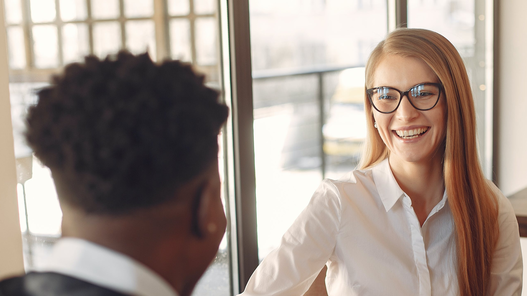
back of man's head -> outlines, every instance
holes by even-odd
[[[166,61],[160,64],[153,63],[147,54],[135,55],[121,51],[117,56],[101,60],[92,56],[86,57],[85,62],[68,65],[62,74],[54,77],[51,85],[38,92],[38,103],[29,109],[27,120],[27,141],[43,164],[51,168],[61,200],[90,214],[104,214],[117,215],[161,204],[174,197],[173,192],[180,186],[193,179],[217,161],[218,146],[217,135],[228,114],[228,108],[218,102],[218,93],[204,85],[204,77],[194,73],[191,66],[177,61]]]

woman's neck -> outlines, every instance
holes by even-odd
[[[421,225],[423,225],[430,212],[434,207],[442,199],[445,188],[443,174],[443,165],[441,159],[437,157],[425,162],[407,162],[395,157],[389,157],[389,161],[391,169],[396,180],[403,191],[409,196],[412,201],[412,205]]]

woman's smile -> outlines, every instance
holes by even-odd
[[[393,130],[393,134],[394,133],[400,138],[404,140],[414,139],[420,137],[422,137],[429,129],[429,127],[418,127],[420,128],[405,129],[401,129]]]

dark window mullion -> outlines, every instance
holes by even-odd
[[[120,15],[118,19],[119,23],[120,23],[121,33],[121,49],[125,49],[126,47],[126,27],[125,29],[126,21],[127,21],[125,17],[124,10],[124,0],[119,0],[119,11]]]
[[[238,290],[243,290],[253,272],[259,264],[257,236],[257,221],[255,183],[254,145],[253,122],[253,105],[251,51],[249,17],[249,0],[227,0],[230,58],[231,80],[232,100],[231,104],[232,137],[234,170],[233,174],[234,184],[235,218],[233,222],[236,231],[237,256],[239,283]]]
[[[34,58],[34,54],[33,45],[34,45],[32,35],[32,26],[33,24],[31,18],[30,4],[29,0],[21,0],[22,10],[22,23],[24,35],[24,39],[26,59],[26,69],[31,70],[35,68]]]
[[[168,5],[166,0],[154,0],[154,20],[155,32],[156,48],[156,52],[157,60],[161,61],[167,58],[170,58],[170,45],[169,26]]]
[[[86,0],[87,17],[86,22],[88,26],[88,35],[89,53],[93,55],[94,55],[94,44],[93,39],[94,41],[93,30],[93,25],[92,10],[91,0]]]
[[[194,65],[198,65],[197,62],[197,58],[196,43],[195,45],[196,39],[196,28],[195,23],[196,19],[196,15],[194,12],[194,1],[192,0],[188,0],[189,2],[189,15],[188,15],[190,30],[190,35],[191,55],[191,61]]]
[[[57,31],[57,40],[58,46],[57,50],[58,58],[58,67],[64,66],[64,60],[63,45],[62,30],[64,23],[63,24],[62,19],[59,0],[55,0],[56,11],[55,24]]]
[[[396,0],[396,20],[397,28],[403,27],[407,27],[408,21],[408,9],[407,0]]]
[[[407,27],[408,20],[407,13],[408,9],[407,0],[386,0],[387,10],[387,31],[389,32],[397,28],[403,27]]]

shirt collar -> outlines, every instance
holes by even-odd
[[[400,187],[397,182],[390,167],[389,162],[387,158],[371,169],[372,170],[374,182],[382,202],[387,212],[392,208],[399,199],[406,195]],[[429,215],[430,216],[442,209],[446,203],[447,199],[446,188],[440,202],[434,207]],[[412,203],[410,198],[407,198],[409,205],[413,204]]]
[[[41,266],[36,268],[40,272],[54,272],[64,274],[70,276],[104,287],[127,294],[143,296],[177,296],[177,294],[166,281],[147,267],[133,259],[125,255],[85,240],[74,238],[63,238],[56,243],[50,256],[46,262]]]
[[[387,158],[381,162],[377,165],[372,168],[373,179],[381,200],[385,208],[387,213],[401,197],[405,194],[398,184],[392,172]]]

